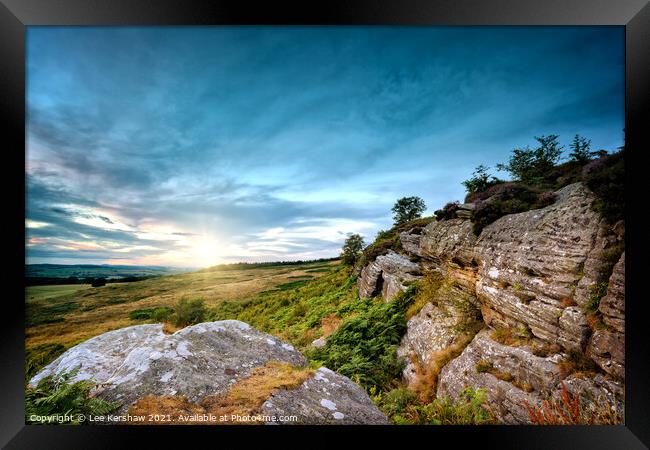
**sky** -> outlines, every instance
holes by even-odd
[[[592,140],[592,149],[616,150],[624,139],[624,32],[622,27],[27,27],[26,222],[26,263],[155,265],[199,268],[227,262],[311,259],[337,256],[348,233],[360,233],[369,244],[379,230],[391,228],[393,203],[402,196],[421,196],[429,214],[449,201],[464,199],[463,182],[480,163],[492,167],[507,160],[512,148],[535,144],[534,136],[557,133],[566,149],[576,132]]]

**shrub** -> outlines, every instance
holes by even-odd
[[[458,201],[453,201],[455,202],[450,202],[446,204],[443,208],[434,212],[435,218],[439,221],[456,218],[456,212],[460,205]]]
[[[26,403],[25,415],[27,424],[33,422],[30,417],[34,415],[43,416],[61,415],[71,417],[66,423],[79,424],[78,418],[79,414],[88,415],[105,415],[115,410],[119,405],[104,400],[90,395],[91,390],[95,384],[89,380],[85,380],[72,383],[71,379],[75,377],[80,366],[72,370],[73,371],[48,376],[41,379],[36,387],[27,387],[25,395]]]
[[[502,183],[502,180],[488,174],[489,167],[480,164],[475,170],[471,178],[462,182],[466,189],[468,195],[480,192],[483,192],[494,185]]]
[[[472,214],[473,230],[476,235],[479,235],[483,228],[505,215],[518,213],[540,208],[550,205],[555,201],[556,197],[553,192],[542,192],[535,188],[521,184],[513,183],[503,183],[495,186],[485,193],[489,195],[489,199],[484,201],[478,201],[475,209]]]
[[[326,366],[352,379],[367,389],[376,386],[380,389],[386,389],[395,379],[399,377],[404,366],[404,361],[397,357],[396,350],[406,329],[406,321],[404,313],[411,301],[414,289],[410,288],[406,293],[399,294],[387,303],[376,303],[369,300],[368,307],[357,315],[345,320],[334,333],[330,335],[324,347],[312,350],[310,357],[321,362]]]
[[[98,287],[105,286],[106,284],[106,279],[104,278],[96,278],[91,282],[91,286],[94,287]]]
[[[182,327],[206,321],[207,309],[204,304],[204,300],[199,298],[195,299],[181,298],[175,308],[175,325],[178,327]]]
[[[604,156],[587,164],[583,169],[582,176],[584,182],[594,193],[598,199],[594,202],[594,209],[598,212],[610,223],[614,223],[624,218],[625,177],[624,156],[624,149],[611,155]]]
[[[542,184],[548,171],[552,169],[561,156],[562,148],[558,141],[558,135],[551,134],[534,137],[540,145],[534,149],[527,148],[515,148],[507,164],[497,164],[498,170],[507,170],[516,180],[530,184]]]
[[[424,424],[449,425],[480,425],[493,423],[493,419],[489,411],[484,408],[484,404],[486,400],[486,392],[482,389],[474,389],[470,387],[463,390],[458,400],[454,402],[449,396],[441,397],[418,409],[419,423]]]
[[[389,391],[381,397],[380,403],[380,407],[384,413],[390,417],[403,413],[411,405],[417,404],[418,396],[412,391],[405,387],[401,387]]]
[[[151,320],[156,323],[167,322],[170,320],[174,312],[174,309],[170,307],[158,307],[160,308],[155,308],[151,314]]]

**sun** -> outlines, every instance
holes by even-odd
[[[201,267],[206,267],[213,266],[222,262],[222,257],[221,253],[222,247],[217,239],[210,237],[198,237],[200,238],[193,239],[189,249],[188,248],[187,256],[191,265]]]

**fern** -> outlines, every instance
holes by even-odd
[[[115,410],[119,405],[91,395],[90,391],[96,384],[90,380],[83,380],[75,382],[70,382],[78,373],[80,365],[70,371],[51,375],[41,379],[35,387],[27,387],[25,396],[26,400],[26,423],[34,423],[33,416],[68,416],[59,423],[66,423],[79,424],[78,415],[90,416],[88,415],[98,416],[107,414]]]

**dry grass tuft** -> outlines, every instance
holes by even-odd
[[[323,337],[327,337],[337,330],[341,323],[342,323],[343,319],[336,314],[332,313],[321,319],[321,325],[323,334],[322,335]]]

